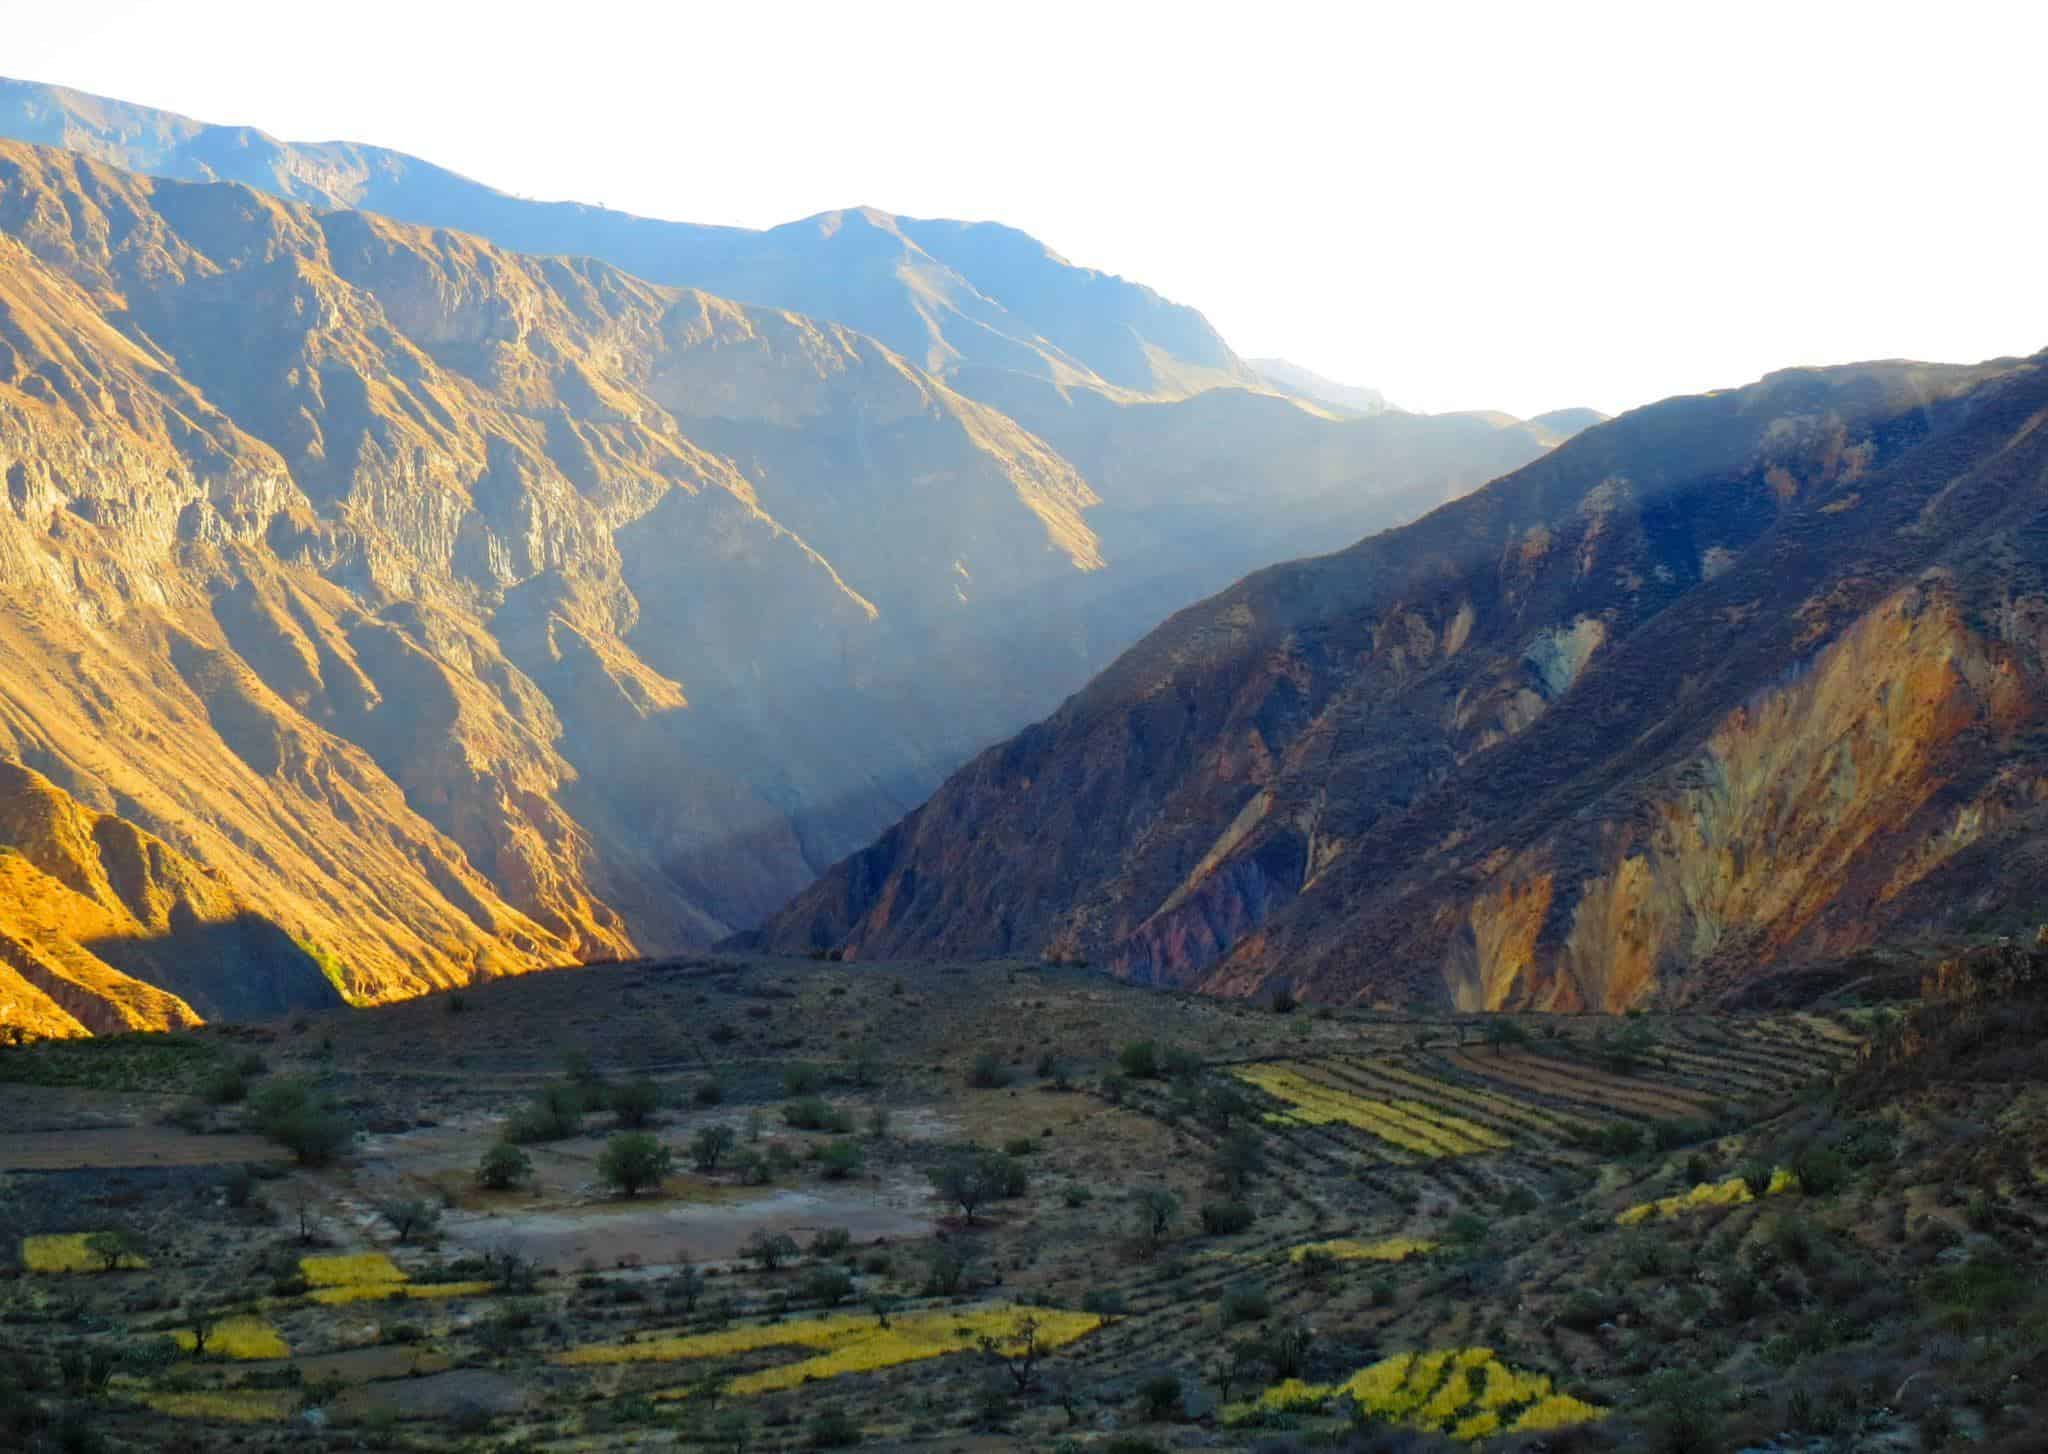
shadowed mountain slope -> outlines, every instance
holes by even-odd
[[[1322,998],[1608,1009],[1701,996],[1800,957],[1851,952],[1889,934],[1952,929],[1963,916],[2040,917],[2037,863],[2047,789],[2048,365],[2039,359],[1966,368],[1897,364],[1780,372],[1748,388],[1660,403],[1600,426],[1480,492],[1338,554],[1276,567],[1172,618],[1044,722],[982,755],[878,842],[834,868],[755,937],[775,947],[838,946],[856,955],[1040,951],[1086,958],[1135,979],[1248,995],[1282,981]]]

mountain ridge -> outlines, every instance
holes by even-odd
[[[1272,567],[1175,616],[1047,719],[976,759],[921,809],[831,872],[745,942],[783,950],[833,948],[848,956],[1025,952],[1088,960],[1140,981],[1248,995],[1282,984],[1323,999],[1608,1009],[1702,995],[1805,954],[1853,953],[1885,922],[1920,929],[2024,895],[2012,872],[1992,873],[1956,911],[1929,889],[1993,822],[2027,842],[2028,728],[2044,699],[2026,638],[1984,632],[1955,600],[2010,584],[2021,621],[2036,583],[2024,530],[1999,546],[2017,566],[1956,571],[1965,591],[1914,586],[1913,573],[1943,558],[1937,535],[1899,547],[1894,534],[1984,470],[2013,472],[2015,500],[2038,509],[2044,482],[2033,431],[2048,373],[2037,358],[1964,368],[1897,363],[1780,372],[1744,389],[1657,404],[1602,425],[1484,490],[1336,555]],[[1809,780],[1828,751],[1812,732],[1892,764],[1837,803],[1779,823],[1784,835],[1839,845],[1808,859],[1770,850],[1772,786]],[[1957,682],[2015,682],[1996,708],[1980,686],[1941,685],[1942,713],[1891,725],[1853,687],[1894,675],[1923,684],[1942,662],[1970,663]],[[1958,805],[1966,830],[1932,809],[1985,731],[2001,731],[1981,792]],[[1944,523],[1959,540],[1981,537],[1993,518],[1961,513]],[[1818,698],[1781,679],[1792,661],[1814,662]],[[1883,885],[1850,914],[1830,883]],[[1655,757],[1642,734],[1676,731],[1677,758]],[[1677,705],[1627,683],[1691,684]],[[1685,797],[1693,781],[1726,782],[1730,799]],[[1691,675],[1672,676],[1704,640],[1719,643]],[[1855,561],[1887,561],[1861,586]],[[1782,541],[1807,541],[1796,571]],[[1762,643],[1806,642],[1788,659]]]

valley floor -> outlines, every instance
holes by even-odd
[[[1896,1044],[1903,1007],[1628,1017],[1438,1017],[1273,1009],[1134,989],[1075,968],[696,959],[524,978],[374,1011],[0,1050],[0,1391],[7,1438],[32,1448],[781,1449],[860,1443],[886,1449],[1411,1448],[2027,1448],[2048,1376],[2048,1309],[2034,1283],[2048,1214],[2042,1157],[2048,1089],[2026,1078],[1873,1080],[1865,1047]],[[637,1196],[617,1196],[603,1173],[640,1120],[673,1163]],[[496,1190],[478,1181],[487,1152],[518,1174]]]

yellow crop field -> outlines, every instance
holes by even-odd
[[[1290,1261],[1300,1262],[1313,1254],[1324,1254],[1338,1261],[1362,1261],[1398,1262],[1434,1251],[1438,1246],[1437,1242],[1413,1238],[1395,1237],[1371,1241],[1343,1238],[1299,1245],[1289,1250]]]
[[[377,1282],[316,1288],[308,1294],[310,1300],[324,1305],[335,1306],[370,1301],[395,1300],[432,1300],[481,1295],[492,1291],[495,1285],[486,1281],[465,1281],[461,1282],[416,1284],[403,1282]]]
[[[104,1270],[105,1262],[90,1250],[87,1244],[94,1232],[31,1236],[21,1240],[21,1259],[23,1267],[29,1272],[48,1274],[91,1273]],[[147,1268],[149,1264],[145,1258],[132,1254],[122,1256],[119,1266],[125,1269]]]
[[[1267,1119],[1283,1124],[1342,1124],[1354,1127],[1402,1149],[1427,1158],[1470,1154],[1507,1147],[1510,1140],[1485,1127],[1414,1100],[1389,1101],[1363,1097],[1309,1078],[1289,1063],[1243,1065],[1232,1069],[1237,1078],[1286,1104],[1290,1110]]]
[[[1533,1432],[1596,1421],[1607,1414],[1603,1408],[1556,1392],[1549,1376],[1516,1369],[1500,1362],[1489,1348],[1478,1347],[1399,1354],[1364,1368],[1339,1384],[1315,1385],[1292,1379],[1267,1390],[1257,1399],[1224,1410],[1225,1422],[1241,1422],[1262,1413],[1315,1409],[1337,1401],[1354,1402],[1372,1417],[1471,1441],[1502,1431]]]
[[[1371,1061],[1365,1065],[1371,1075],[1407,1086],[1433,1099],[1439,1098],[1541,1130],[1547,1134],[1567,1134],[1576,1129],[1589,1128],[1594,1124],[1585,1118],[1528,1103],[1506,1095],[1455,1084],[1384,1061]]]
[[[381,1283],[392,1284],[405,1282],[408,1276],[381,1251],[355,1254],[304,1257],[300,1261],[301,1272],[308,1284],[314,1287],[358,1286]]]
[[[152,1392],[139,1395],[140,1403],[167,1417],[246,1423],[279,1422],[290,1416],[298,1398],[296,1393],[283,1390],[184,1393]]]
[[[207,1355],[242,1360],[288,1359],[292,1353],[278,1330],[270,1323],[252,1316],[237,1316],[224,1319],[213,1328],[206,1345]],[[196,1350],[196,1337],[192,1330],[177,1330],[171,1335],[177,1346],[187,1352]]]
[[[695,1360],[786,1347],[812,1350],[811,1357],[732,1378],[726,1391],[741,1396],[795,1387],[806,1382],[885,1368],[974,1349],[982,1337],[1013,1339],[1026,1319],[1036,1320],[1039,1341],[1046,1347],[1065,1346],[1101,1326],[1099,1315],[998,1303],[963,1309],[936,1308],[893,1316],[885,1327],[873,1314],[850,1314],[755,1325],[702,1334],[646,1339],[634,1343],[590,1345],[563,1353],[557,1361],[572,1365]]]
[[[1756,1200],[1745,1180],[1737,1176],[1718,1183],[1699,1183],[1687,1192],[1632,1206],[1617,1214],[1615,1221],[1620,1225],[1633,1226],[1652,1219],[1669,1220],[1688,1212],[1711,1206],[1727,1207],[1746,1204]],[[1782,1166],[1774,1171],[1765,1195],[1780,1195],[1798,1188],[1797,1176]]]

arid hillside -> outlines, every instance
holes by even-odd
[[[1777,373],[1748,388],[1664,402],[1599,426],[1480,492],[1349,550],[1268,570],[1171,619],[1049,719],[977,758],[921,809],[827,875],[756,937],[771,946],[868,956],[1033,953],[1088,960],[1132,979],[1250,996],[1285,985],[1319,1000],[1612,1010],[1712,996],[1742,980],[1898,937],[2039,917],[2048,613],[2048,363],[2040,359],[1960,369],[1899,363]]]
[[[23,864],[1,904],[13,1026],[98,1029],[392,997],[472,978],[704,943],[754,922],[919,800],[972,751],[1046,710],[1211,575],[1286,553],[1286,525],[1348,530],[1419,508],[1397,484],[1465,489],[1550,447],[1543,430],[1406,420],[1340,426],[1276,399],[1272,468],[1234,471],[1206,506],[1138,471],[1117,477],[1115,510],[1074,464],[1015,422],[850,329],[645,282],[598,262],[518,256],[473,238],[346,211],[320,213],[231,184],[158,182],[51,149],[0,144],[0,760],[24,785],[4,834]],[[1334,464],[1293,470],[1319,431],[1343,429]]]

